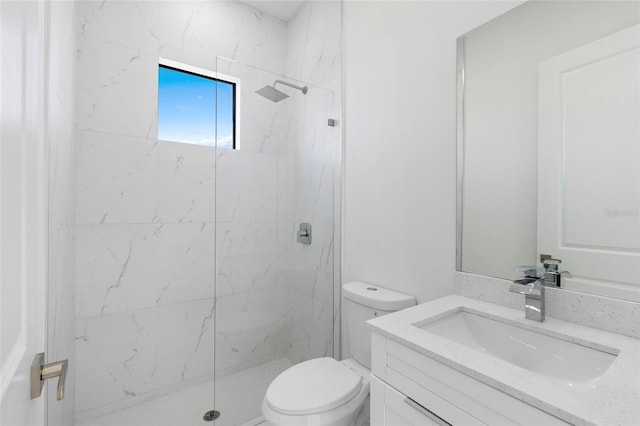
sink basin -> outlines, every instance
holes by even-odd
[[[533,372],[545,375],[561,381],[570,386],[596,379],[604,373],[616,358],[617,354],[615,349],[607,351],[585,346],[557,337],[513,325],[496,318],[492,318],[462,309],[450,312],[440,319],[427,323],[418,323],[414,325],[427,331]]]

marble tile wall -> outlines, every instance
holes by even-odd
[[[340,273],[340,233],[341,131],[341,83],[342,61],[341,49],[342,3],[337,1],[307,1],[302,5],[295,18],[288,23],[286,74],[311,84],[307,95],[293,99],[292,106],[293,115],[289,138],[293,171],[291,211],[294,231],[300,222],[310,222],[313,227],[313,242],[310,247],[292,243],[288,260],[292,266],[285,275],[292,320],[289,341],[289,356],[293,363],[321,356],[334,356],[339,358],[340,304],[341,286]],[[330,118],[336,120],[336,127],[329,127],[327,122]]]
[[[74,308],[75,290],[74,285],[75,245],[74,190],[75,181],[74,152],[75,148],[74,103],[74,57],[76,46],[76,37],[74,31],[74,7],[72,1],[52,2],[49,6],[49,58],[47,78],[47,122],[49,153],[49,180],[48,301],[47,342],[46,354],[48,362],[66,359],[70,360],[64,401],[56,401],[55,381],[48,381],[47,419],[50,426],[73,424],[75,388],[74,384],[76,363],[74,339]]]
[[[321,356],[334,356],[334,325],[339,309],[334,300],[335,287],[339,298],[339,279],[335,273],[335,218],[340,206],[336,206],[339,183],[341,127],[327,127],[327,118],[340,118],[340,33],[341,11],[339,2],[306,2],[287,26],[287,50],[285,75],[297,79],[292,83],[310,85],[307,95],[284,88],[291,97],[275,104],[255,95],[254,91],[283,77],[246,65],[219,60],[218,71],[241,78],[243,107],[241,150],[218,155],[216,197],[218,241],[217,249],[217,302],[216,369],[218,377],[272,358],[285,355],[294,363]],[[311,222],[313,227],[313,244],[305,247],[296,242],[297,226],[302,222]],[[243,164],[252,164],[252,172],[246,172]]]
[[[94,417],[182,387],[223,375],[285,355],[296,361],[333,354],[335,312],[339,312],[334,300],[335,215],[340,152],[340,129],[327,127],[326,118],[339,118],[340,46],[340,2],[308,2],[290,23],[284,23],[242,3],[221,1],[118,1],[78,1],[76,102],[78,138],[76,149],[76,328],[75,333],[78,371],[76,411],[78,420]],[[157,140],[157,62],[158,55],[241,78],[240,151],[220,150]],[[289,100],[275,104],[254,94],[256,90],[288,73],[315,86],[308,96],[293,93]],[[313,222],[315,243],[305,248],[294,241],[298,222]]]
[[[241,79],[240,150],[218,150],[216,168],[216,307],[216,378],[274,359],[286,356],[286,331],[289,325],[288,308],[282,280],[283,262],[287,254],[279,225],[280,216],[290,213],[287,204],[288,194],[280,191],[279,180],[283,178],[283,158],[286,154],[286,144],[291,118],[290,104],[286,102],[274,103],[256,94],[257,90],[283,77],[252,65],[220,59],[217,63],[218,72]]]
[[[287,24],[287,68],[285,74],[298,80],[292,83],[310,85],[307,95],[285,88],[290,98],[275,104],[257,96],[254,91],[282,77],[248,65],[219,61],[217,71],[241,78],[243,107],[241,151],[218,155],[216,198],[218,239],[217,304],[216,369],[218,377],[272,358],[286,355],[293,362],[334,354],[334,237],[334,187],[339,181],[336,171],[339,158],[340,129],[327,127],[327,119],[339,113],[336,93],[316,84],[337,84],[340,79],[340,47],[339,42],[340,4],[336,2],[330,7],[320,3],[318,7],[308,7],[311,2],[302,6],[295,18]],[[314,227],[314,243],[309,247],[296,243],[296,230],[300,222],[311,222]],[[253,174],[246,172],[240,166],[254,156]],[[231,318],[238,318],[244,326],[232,328],[228,323]],[[315,66],[325,57],[334,68],[323,64],[319,72]],[[237,239],[250,243],[240,247],[234,245]],[[327,38],[327,25],[337,29]]]
[[[295,17],[288,24],[286,68],[286,74],[290,76],[334,91],[339,97],[342,87],[342,2],[334,0],[325,1],[309,0],[303,4]],[[335,108],[340,109],[340,102],[335,102]]]
[[[327,126],[334,100],[334,93],[313,85],[305,97],[296,98],[292,104],[296,113],[290,136],[293,169],[292,190],[293,195],[292,212],[294,233],[300,222],[310,222],[313,228],[313,240],[310,246],[298,244],[293,237],[288,259],[292,267],[285,276],[292,312],[292,327],[289,342],[289,356],[293,363],[317,357],[333,355],[334,259],[334,176],[339,138],[332,140],[332,133],[339,131]]]
[[[333,354],[334,258],[334,173],[337,145],[330,142],[326,124],[328,105],[321,102],[314,106],[314,97],[327,98],[331,103],[335,99],[330,91],[311,87],[308,95],[295,94],[287,101],[291,111],[286,137],[282,139],[277,155],[268,167],[276,175],[270,175],[266,169],[255,177],[269,178],[269,185],[276,184],[276,202],[267,208],[241,203],[242,193],[234,195],[239,200],[224,207],[224,190],[217,186],[218,231],[217,258],[218,335],[216,339],[216,368],[220,375],[275,357],[285,355],[293,362]],[[308,247],[296,242],[297,227],[302,221],[313,224],[313,243]],[[246,323],[234,333],[227,331],[224,322],[235,318]],[[236,166],[235,177],[239,182],[255,180]],[[235,215],[229,222],[223,222],[222,212],[232,208]],[[225,159],[219,157],[217,181],[222,180]],[[254,181],[252,188],[261,188],[265,183]],[[304,118],[311,114],[315,116],[306,122]],[[239,153],[227,153],[228,158]]]
[[[282,72],[284,68],[286,25],[241,3],[220,1],[105,1],[77,1],[76,115],[77,125],[75,233],[77,238],[75,255],[77,386],[76,411],[78,420],[91,418],[185,386],[212,379],[214,368],[214,290],[216,257],[226,280],[220,279],[223,297],[237,298],[222,305],[224,309],[248,312],[240,322],[235,315],[221,325],[229,338],[227,363],[232,367],[274,353],[275,344],[256,349],[255,341],[262,341],[264,333],[276,335],[281,319],[267,324],[257,310],[266,301],[273,307],[285,300],[273,290],[275,272],[270,272],[274,259],[273,247],[260,249],[276,237],[276,151],[277,118],[244,101],[242,151],[219,151],[206,147],[157,141],[157,69],[159,56],[215,70],[218,55]],[[219,229],[216,237],[216,196],[218,200]],[[235,350],[245,350],[248,359],[240,359]],[[245,289],[249,281],[256,291],[250,294]],[[253,268],[244,268],[249,259]]]
[[[249,144],[248,150],[272,154],[275,161],[257,175],[248,175],[238,167],[231,167],[239,184],[225,189],[221,181],[233,176],[224,172],[225,162],[248,155],[236,152],[217,158],[217,210],[218,233],[225,233],[226,244],[218,234],[217,312],[216,367],[219,376],[270,358],[285,355],[294,363],[317,357],[334,356],[334,320],[338,318],[335,314],[334,286],[340,280],[334,275],[335,241],[336,192],[334,188],[339,187],[340,128],[327,127],[327,118],[339,118],[340,46],[340,2],[306,2],[287,26],[287,76],[296,79],[295,84],[310,85],[307,95],[285,88],[290,98],[275,104],[257,97],[253,91],[281,77],[244,65],[218,62],[218,70],[246,81],[263,81],[259,85],[243,87],[243,104],[252,105],[241,117],[251,117],[247,130],[243,121],[242,151]],[[297,227],[302,222],[313,223],[313,241],[310,247],[296,243]],[[268,178],[269,187],[275,182],[276,197],[270,202],[261,203],[254,191],[258,188],[265,192],[265,183],[257,180]],[[257,219],[263,222],[251,226],[259,226],[261,237],[270,240],[265,245],[258,242],[257,230],[245,230],[242,220]],[[243,182],[250,183],[253,207],[243,200]],[[239,238],[248,243],[245,247],[227,250],[227,246]],[[225,223],[224,211],[235,212],[229,223]],[[230,318],[238,318],[243,327],[229,325]],[[224,195],[229,189],[235,200]]]

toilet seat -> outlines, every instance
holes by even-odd
[[[363,385],[361,375],[332,358],[327,357],[310,360],[294,366],[285,371],[272,382],[267,391],[265,398],[266,403],[273,411],[286,415],[309,415],[329,411],[345,404],[358,395]]]

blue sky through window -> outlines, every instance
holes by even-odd
[[[217,132],[218,147],[234,148],[234,85],[223,81],[217,81],[213,79],[161,66],[159,66],[158,139],[209,146],[215,146]]]

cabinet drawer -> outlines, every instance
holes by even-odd
[[[450,425],[414,402],[398,391],[376,378],[372,376],[371,387],[372,407],[371,426],[449,426]]]
[[[448,422],[455,425],[554,425],[565,425],[569,424],[547,413],[430,358],[389,339],[384,340],[385,354],[382,359],[378,359],[376,370],[382,374],[386,383],[430,410]],[[385,371],[380,371],[383,363]]]

